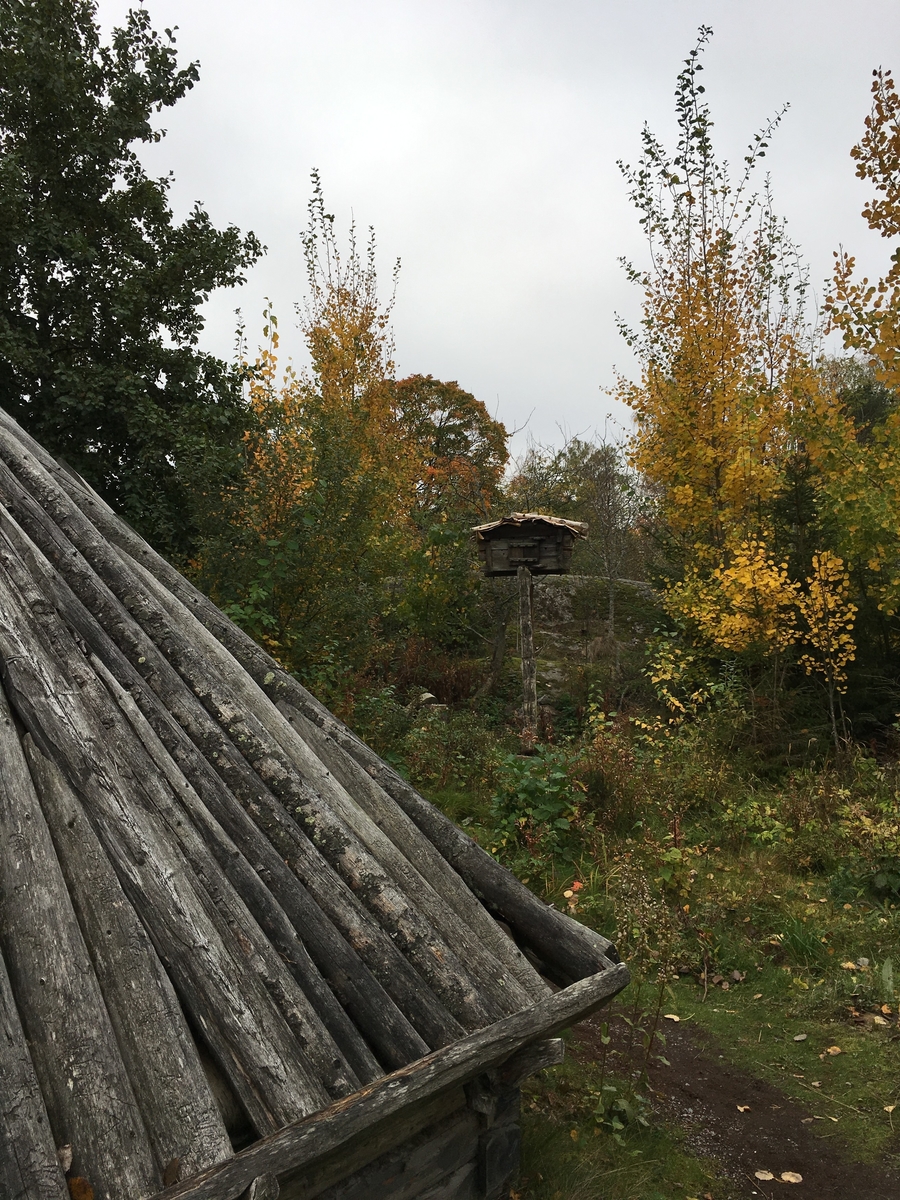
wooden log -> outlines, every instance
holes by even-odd
[[[182,1179],[231,1156],[231,1145],[177,998],[145,930],[125,894],[79,802],[55,765],[42,755],[26,735],[25,750],[29,768],[79,922],[84,935],[127,1072],[132,1083],[161,1175],[177,1160]]]
[[[23,447],[32,451],[59,485],[103,535],[155,575],[234,656],[273,701],[285,700],[313,722],[393,799],[472,890],[494,912],[508,921],[541,958],[572,979],[586,977],[606,960],[618,962],[616,949],[608,939],[544,904],[403,780],[264,650],[134,532],[84,481],[72,476],[7,417],[0,417],[0,422]]]
[[[167,789],[154,786],[153,771],[144,776],[144,787],[149,790],[155,802],[155,808],[185,852],[186,857],[203,883],[213,905],[213,917],[225,916],[248,960],[269,992],[332,1098],[352,1093],[360,1081],[319,1019],[318,1015],[292,977],[284,961],[252,921],[248,921],[244,907],[223,883],[220,867],[201,840],[191,834],[192,827],[177,810]],[[264,891],[262,884],[232,846],[228,854],[229,867]],[[31,564],[42,584],[48,582],[44,573],[50,566],[33,554]],[[374,1069],[369,1078],[382,1073],[369,1053],[362,1056]],[[191,788],[182,780],[182,800]],[[0,516],[0,527],[7,529],[9,523]],[[245,951],[251,946],[256,947],[251,955]],[[28,580],[22,580],[22,586],[27,588]],[[47,592],[53,593],[52,583]]]
[[[280,855],[314,895],[314,900],[337,926],[429,1046],[442,1045],[456,1037],[461,1028],[430,991],[390,939],[359,902],[338,874],[325,862],[280,804],[266,789],[257,774],[149,638],[50,519],[0,463],[0,480],[6,498],[39,546],[58,564],[71,591],[115,636],[117,646],[149,676],[149,683],[208,762],[215,762],[219,776],[264,829]],[[98,623],[90,619],[85,634],[96,633]],[[67,617],[78,629],[77,613]],[[103,656],[107,644],[97,646],[98,655]],[[41,567],[34,554],[31,570]]]
[[[72,1175],[88,1180],[97,1198],[144,1197],[156,1192],[161,1182],[134,1094],[35,791],[5,694],[0,688],[0,877],[4,884],[0,900],[0,940],[16,1002],[57,1146],[72,1146]],[[10,618],[4,598],[0,598],[0,624]]]
[[[198,794],[185,778],[131,696],[93,654],[90,661],[126,717],[156,766],[161,772],[200,836],[254,916],[283,961],[293,973],[324,1029],[314,1029],[312,1036],[326,1048],[332,1038],[359,1082],[369,1082],[385,1073],[321,976],[296,930],[260,876],[214,818]],[[260,851],[261,834],[248,818],[249,827],[256,833],[255,850]],[[272,857],[285,868],[266,841],[267,859]]]
[[[60,1166],[46,1108],[22,1028],[5,963],[0,953],[0,1081],[0,1195],[6,1200],[69,1200],[69,1195]]]
[[[487,951],[481,939],[434,888],[430,875],[419,871],[317,756],[300,732],[273,704],[221,643],[139,563],[134,565],[158,605],[167,614],[169,627],[183,630],[191,646],[198,651],[244,714],[252,713],[274,746],[281,750],[314,794],[309,804],[317,813],[313,839],[337,828],[331,818],[335,814],[358,842],[354,852],[370,854],[384,873],[381,877],[385,891],[374,899],[373,910],[384,919],[384,904],[389,905],[388,921],[408,923],[410,906],[398,906],[394,884],[399,885],[406,897],[415,897],[414,912],[424,918],[446,945],[454,948],[456,963],[439,949],[445,970],[459,970],[461,961],[493,1019],[517,1010],[533,999],[514,973],[506,971]],[[428,938],[429,932],[423,924],[421,937]]]
[[[200,820],[206,813],[203,829],[218,860],[247,905],[290,966],[359,1078],[365,1082],[383,1073],[347,1015],[345,1009],[376,1049],[385,1070],[404,1065],[426,1053],[430,1047],[420,1038],[392,999],[339,933],[180,726],[63,579],[1,508],[0,527],[15,545],[44,594],[49,597],[72,629],[103,659],[92,660],[134,727],[133,713],[147,714],[147,721],[170,757],[153,758],[176,791],[179,779],[189,794],[192,784],[203,801],[195,816]],[[307,968],[297,929],[310,945],[316,966]],[[233,845],[209,813],[217,811],[236,840]],[[282,908],[292,925],[283,944],[275,932],[285,933],[278,910]],[[268,879],[273,893],[266,899],[262,876]],[[152,740],[144,739],[153,757]],[[238,843],[244,853],[234,853]]]
[[[520,1013],[514,1014],[364,1088],[359,1093],[261,1141],[236,1156],[230,1161],[159,1195],[159,1200],[233,1200],[258,1174],[268,1171],[279,1176],[313,1163],[341,1146],[352,1147],[355,1137],[371,1135],[380,1124],[385,1128],[411,1107],[457,1087],[489,1069],[503,1063],[524,1046],[552,1036],[589,1015],[629,983],[626,966],[619,964],[559,991]]]
[[[501,931],[494,920],[457,873],[383,788],[332,738],[291,704],[279,700],[278,707],[356,802],[403,853],[421,875],[431,880],[443,903],[452,909],[491,959],[499,962],[516,978],[531,1002],[542,999],[548,987],[512,939]]]
[[[0,649],[7,692],[24,724],[41,748],[65,767],[67,778],[77,790],[130,899],[142,919],[181,996],[259,1131],[279,1128],[303,1113],[316,1110],[329,1099],[308,1065],[281,1013],[274,1007],[257,975],[246,965],[255,950],[251,939],[241,940],[217,912],[214,899],[206,896],[158,819],[152,815],[153,801],[147,790],[156,777],[144,753],[135,754],[135,738],[124,735],[122,717],[54,614],[40,611],[46,605],[0,537]],[[40,616],[54,637],[53,654],[39,637],[33,625]]]

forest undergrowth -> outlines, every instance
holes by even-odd
[[[433,800],[544,899],[614,939],[634,982],[602,1019],[592,1059],[576,1054],[529,1085],[525,1098],[525,1145],[520,1200],[574,1200],[578,1197],[725,1197],[737,1194],[726,1166],[698,1152],[657,1096],[652,1079],[667,1063],[667,1037],[693,1026],[709,1033],[733,1066],[776,1084],[789,1099],[810,1110],[851,1160],[900,1167],[900,1023],[900,823],[900,766],[890,739],[875,752],[846,747],[838,753],[810,736],[804,760],[770,762],[725,697],[695,720],[668,722],[655,710],[608,713],[594,684],[580,709],[571,696],[558,698],[556,716],[563,726],[529,756],[519,755],[516,731],[488,707],[400,704],[391,688],[368,697],[356,707],[356,726]]]

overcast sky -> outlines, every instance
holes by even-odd
[[[320,169],[327,204],[343,234],[351,218],[376,229],[381,277],[387,290],[394,258],[403,260],[394,323],[399,371],[458,380],[523,439],[559,442],[563,434],[603,432],[607,412],[628,423],[603,390],[634,365],[615,328],[615,313],[636,319],[640,300],[625,281],[618,258],[645,262],[645,247],[616,162],[636,160],[644,121],[672,145],[675,79],[704,22],[716,31],[703,59],[719,154],[738,162],[753,133],[784,103],[791,106],[767,156],[777,206],[806,255],[819,296],[838,244],[850,249],[870,273],[883,271],[890,248],[868,231],[859,214],[869,189],[855,177],[849,150],[862,132],[874,66],[900,67],[900,2],[894,0],[414,0],[147,0],[155,27],[177,26],[180,56],[201,61],[200,83],[162,119],[169,135],[144,158],[155,175],[174,170],[173,205],[180,216],[199,199],[217,224],[253,229],[269,249],[242,289],[215,297],[209,305],[204,347],[231,357],[237,305],[254,337],[266,295],[279,312],[283,350],[303,358],[292,309],[305,287],[299,231],[305,226],[310,170]],[[104,27],[120,19],[128,4],[100,0]]]

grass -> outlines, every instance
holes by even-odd
[[[604,1075],[599,1064],[578,1062],[568,1056],[563,1064],[528,1082],[523,1097],[523,1161],[520,1182],[514,1194],[521,1200],[651,1200],[684,1200],[685,1196],[701,1196],[712,1189],[718,1199],[727,1200],[732,1191],[715,1162],[698,1158],[685,1149],[683,1134],[652,1119],[646,1127],[637,1123],[623,1134],[612,1134],[596,1117],[597,1098],[604,1086],[617,1087],[634,1098],[629,1082]]]
[[[712,1034],[728,1062],[769,1082],[816,1118],[816,1136],[835,1140],[846,1160],[900,1165],[900,897],[867,891],[859,867],[893,851],[900,769],[860,758],[841,768],[806,769],[768,785],[695,733],[659,743],[658,757],[633,752],[634,743],[607,722],[591,742],[571,743],[572,819],[568,834],[547,833],[522,810],[521,834],[498,834],[485,786],[470,789],[462,778],[430,797],[547,900],[615,939],[635,981],[620,1001],[644,1034],[664,1012],[674,1012]],[[618,1095],[635,1106],[635,1080],[597,1076],[597,1066],[568,1062],[530,1087],[526,1095],[521,1200],[669,1200],[730,1194],[721,1166],[693,1154],[684,1130],[667,1124],[647,1106],[640,1110],[648,1125],[628,1119],[616,1127],[599,1101]],[[515,817],[516,789],[504,793]],[[533,772],[536,759],[523,761],[522,772]]]

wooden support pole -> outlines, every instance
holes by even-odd
[[[527,754],[532,752],[538,740],[537,705],[537,677],[534,644],[533,615],[533,579],[530,569],[523,565],[518,568],[520,638],[521,666],[523,690],[523,716],[522,747]]]

